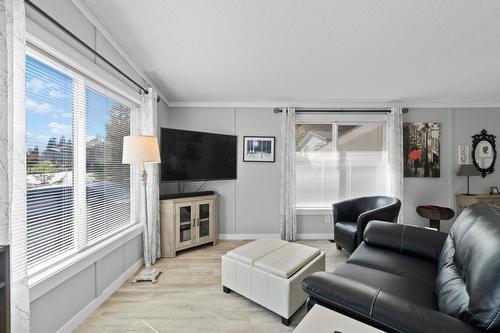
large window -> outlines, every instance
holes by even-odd
[[[305,122],[296,124],[296,199],[298,208],[331,208],[332,203],[351,198],[370,195],[382,195],[386,193],[387,160],[384,145],[384,122],[349,122],[332,120],[331,122]]]
[[[65,66],[47,59],[29,54],[26,58],[26,121],[27,135],[26,150],[27,172],[27,213],[28,267],[32,272],[58,261],[106,238],[131,224],[130,167],[121,163],[123,137],[130,134],[130,106],[117,100],[112,92]]]

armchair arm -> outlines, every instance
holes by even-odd
[[[351,317],[377,327],[393,332],[434,333],[446,332],[463,333],[479,333],[483,331],[458,319],[435,310],[418,305],[387,293],[380,289],[374,288],[355,281],[350,280],[337,275],[324,272],[318,272],[311,275],[302,281],[302,288],[319,303]]]
[[[397,200],[397,203],[388,205],[371,210],[363,213],[358,216],[357,221],[357,229],[358,245],[363,240],[363,236],[366,226],[369,222],[373,220],[377,220],[391,222],[396,222],[397,220],[401,205],[401,201]]]
[[[334,224],[339,221],[346,222],[354,222],[357,220],[359,212],[355,208],[357,199],[350,199],[352,200],[347,200],[335,203],[332,205],[333,211],[333,220]]]
[[[403,254],[407,254],[421,257],[435,261],[437,261],[441,252],[444,243],[448,235],[444,233],[436,231],[408,225],[389,223],[381,221],[371,221],[366,228],[363,237],[364,242],[370,246],[382,247],[396,251]]]

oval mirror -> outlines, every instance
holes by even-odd
[[[472,153],[473,163],[480,173],[484,177],[489,174],[494,172],[494,168],[496,157],[495,140],[496,136],[487,133],[487,131],[483,129],[480,134],[472,136],[473,140],[473,149]]]

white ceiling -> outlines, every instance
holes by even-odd
[[[84,0],[90,9],[143,66],[147,74],[167,97],[170,103],[199,101],[210,102],[269,102],[400,101],[429,102],[500,102],[500,1],[496,0],[320,0],[120,0]]]

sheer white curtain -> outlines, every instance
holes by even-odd
[[[404,191],[403,152],[403,115],[401,107],[393,107],[390,114],[388,114],[387,127],[386,143],[388,158],[388,193],[389,195],[397,198],[403,202]],[[403,215],[401,209],[399,216],[398,222],[403,224]]]
[[[295,108],[288,107],[284,109],[281,115],[281,188],[280,221],[280,226],[281,238],[288,241],[295,241],[297,236],[296,203],[296,196],[295,192],[296,184],[295,161]]]
[[[0,0],[0,167],[0,244],[10,244],[11,270],[11,332],[30,332],[29,290],[27,278],[26,185],[26,164],[25,147],[26,139],[25,116],[25,19],[24,4],[23,0]]]
[[[146,163],[146,168],[148,175],[147,187],[148,229],[148,234],[144,233],[143,242],[144,264],[147,267],[155,263],[156,259],[161,256],[160,239],[159,200],[159,164]],[[132,135],[153,135],[158,137],[157,108],[157,93],[150,88],[148,94],[143,94],[141,98],[141,107],[133,110],[132,121]],[[134,198],[133,207],[137,223],[144,223],[145,219],[144,201],[142,184],[140,177],[141,167],[138,165],[132,165],[132,169],[133,195]]]

